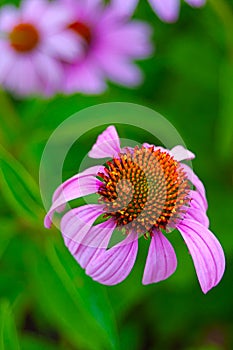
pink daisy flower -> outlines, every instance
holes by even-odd
[[[6,6],[1,8],[0,15],[0,84],[6,88],[20,95],[37,94],[51,94],[60,89],[64,76],[64,69],[61,61],[70,61],[78,52],[79,48],[74,34],[63,27],[69,18],[69,14],[64,6],[44,0],[24,0],[21,5],[20,9],[13,6]]]
[[[79,44],[82,49],[82,54],[79,53],[72,65],[66,65],[66,81],[64,91],[68,93],[81,92],[87,94],[99,94],[106,90],[106,81],[107,79],[122,85],[129,86],[137,86],[142,80],[142,74],[140,70],[132,61],[136,59],[142,59],[151,54],[152,48],[149,39],[151,31],[148,25],[139,21],[134,20],[130,20],[131,11],[128,9],[123,11],[121,4],[114,0],[109,5],[104,5],[102,0],[59,0],[70,9],[73,15],[72,19],[67,25],[72,32],[76,34]]]
[[[178,19],[180,7],[180,0],[148,0],[152,8],[161,20],[165,21],[166,22],[174,22]],[[135,8],[138,2],[138,0],[128,0],[127,2],[124,0],[119,0],[117,1],[121,2],[123,8],[125,5],[126,11],[127,11],[129,7],[133,8],[134,7]],[[187,3],[193,7],[200,7],[204,5],[206,1],[207,0],[185,0],[186,4]]]
[[[188,165],[181,162],[186,159],[191,159],[195,156],[181,146],[177,146],[170,150],[145,143],[140,147],[121,149],[118,135],[114,126],[110,126],[100,135],[89,153],[91,158],[100,158],[111,157],[104,166],[95,166],[87,169],[64,182],[55,192],[53,198],[53,203],[45,218],[45,227],[50,228],[55,210],[62,213],[67,202],[79,197],[95,193],[99,195],[99,204],[89,204],[72,209],[65,213],[61,220],[61,231],[66,245],[71,253],[87,274],[100,283],[108,285],[118,284],[128,276],[135,262],[138,248],[138,238],[143,235],[150,240],[150,244],[142,282],[148,284],[161,281],[173,274],[176,269],[177,261],[175,252],[167,237],[172,229],[176,228],[181,234],[191,255],[202,290],[205,293],[218,284],[224,272],[225,266],[225,258],[221,245],[213,234],[208,228],[209,222],[206,212],[207,204],[204,186]],[[123,240],[110,248],[109,243],[115,228]],[[96,224],[96,220],[101,216],[103,222]]]

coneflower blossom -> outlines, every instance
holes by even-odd
[[[19,95],[38,94],[46,95],[51,94],[60,89],[64,78],[64,70],[62,61],[70,61],[78,53],[79,49],[75,35],[64,27],[69,17],[69,13],[64,6],[60,4],[46,1],[47,0],[23,0],[19,9],[11,5],[2,7],[0,13],[0,85],[1,85]]]
[[[71,32],[75,33],[82,52],[77,55],[73,63],[66,66],[66,79],[64,91],[66,93],[81,92],[87,94],[99,94],[106,90],[106,79],[126,86],[136,86],[142,81],[142,74],[140,70],[132,61],[148,57],[152,53],[152,48],[149,39],[151,31],[148,25],[140,21],[130,20],[130,10],[122,11],[121,5],[114,1],[106,5],[100,0],[59,0],[70,10],[73,15],[72,20],[67,25]]]
[[[152,8],[161,20],[162,20],[166,22],[174,22],[178,19],[180,7],[180,0],[148,0]],[[123,8],[125,7],[125,11],[128,11],[129,7],[131,9],[137,5],[138,1],[139,0],[115,0],[120,2],[121,3]],[[188,4],[193,7],[200,7],[204,5],[206,1],[207,0],[183,0]]]
[[[177,146],[170,150],[145,143],[140,147],[121,149],[118,135],[114,126],[109,126],[99,137],[89,153],[90,158],[111,158],[103,165],[91,167],[64,182],[55,192],[53,198],[53,203],[45,219],[45,226],[49,229],[55,211],[62,212],[65,208],[67,202],[79,197],[97,193],[99,197],[99,204],[89,204],[72,209],[65,213],[61,220],[61,231],[66,245],[71,253],[87,274],[100,283],[108,285],[118,284],[128,276],[135,262],[138,248],[138,238],[143,235],[150,240],[150,245],[143,275],[143,285],[158,282],[167,278],[175,271],[177,264],[176,255],[172,246],[167,237],[170,231],[175,228],[179,230],[191,255],[202,290],[205,293],[218,284],[224,272],[225,266],[225,258],[221,245],[213,234],[208,228],[209,222],[206,212],[207,208],[207,201],[203,184],[188,165],[181,163],[186,159],[191,159],[195,156],[181,146]],[[115,228],[124,239],[109,249],[109,242]],[[102,222],[96,225],[96,220],[101,216]]]

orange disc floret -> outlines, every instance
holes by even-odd
[[[115,158],[107,162],[105,169],[105,173],[98,173],[103,182],[98,192],[101,196],[101,200],[106,204],[106,216],[110,216],[114,218],[119,227],[123,227],[128,231],[133,228],[139,233],[149,232],[154,228],[165,229],[172,226],[182,216],[184,208],[188,204],[189,184],[186,175],[179,164],[170,154],[159,149],[154,150],[154,147],[147,148],[143,147],[141,148],[135,147],[132,152],[128,151],[124,154],[119,154],[119,158]]]
[[[37,30],[32,24],[28,23],[21,23],[17,25],[16,25],[10,33],[9,36],[11,48],[12,46],[17,52],[21,52],[24,53],[32,51],[38,44],[40,39],[39,34]]]

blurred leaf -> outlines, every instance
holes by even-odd
[[[87,285],[85,279],[81,276],[75,276],[76,281],[71,279],[67,272],[69,268],[68,264],[63,265],[58,257],[53,241],[48,240],[47,245],[48,259],[38,253],[30,258],[33,264],[31,264],[30,279],[32,283],[33,292],[41,309],[46,315],[49,321],[75,346],[91,350],[116,349],[115,340],[111,339],[113,332],[111,329],[112,325],[110,317],[111,311],[108,306],[104,293],[100,294],[101,291],[97,291],[89,285]]]
[[[51,248],[52,255],[54,259],[54,264],[59,258],[62,268],[66,268],[66,272],[69,276],[73,284],[75,284],[78,289],[83,305],[88,312],[92,315],[97,322],[103,332],[107,336],[111,349],[118,349],[118,338],[116,332],[116,327],[114,314],[106,292],[106,287],[94,281],[85,274],[84,270],[80,268],[80,267],[68,251],[63,245],[59,250],[59,246],[52,245]]]
[[[220,73],[220,118],[217,132],[218,134],[218,146],[220,154],[224,160],[230,161],[229,160],[233,161],[233,82],[233,62],[223,62]]]
[[[0,245],[0,257],[1,257],[8,245],[11,240],[11,239],[15,234],[16,230],[16,226],[13,220],[11,219],[5,218],[1,218],[1,226]]]
[[[19,162],[15,159],[0,145],[0,183],[3,195],[4,195],[10,206],[10,207],[14,209],[17,215],[24,217],[31,221],[37,219],[39,215],[42,210],[39,204],[40,202],[40,196],[39,189],[33,178],[31,176]]]
[[[0,323],[1,339],[0,346],[1,350],[20,350],[20,346],[19,345],[15,326],[10,307],[8,302],[6,301],[1,301],[0,308]]]

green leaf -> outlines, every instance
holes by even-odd
[[[0,329],[1,333],[0,346],[1,350],[20,350],[20,346],[19,345],[15,326],[10,306],[8,302],[6,301],[1,301],[0,306]]]
[[[17,229],[16,226],[15,222],[13,220],[3,217],[1,219],[1,226],[0,245],[0,258],[1,258],[11,240],[15,234]]]
[[[106,287],[105,287],[89,278],[77,263],[68,251],[64,246],[55,245],[54,243],[50,242],[51,256],[54,264],[59,261],[65,269],[71,280],[77,287],[83,304],[85,308],[94,318],[97,322],[100,327],[103,334],[107,337],[109,344],[108,349],[118,349],[118,338],[116,330],[116,326],[115,317],[110,303],[106,291]],[[83,281],[80,284],[80,278]]]
[[[34,220],[43,215],[42,209],[40,205],[40,194],[38,186],[34,180],[31,176],[19,162],[14,158],[0,145],[0,183],[3,195],[4,195],[10,206],[10,207],[14,209],[18,216],[29,219],[29,221]]]
[[[64,261],[64,266],[59,259],[53,240],[48,239],[46,247],[47,251],[48,259],[39,252],[29,252],[29,258],[32,263],[29,267],[30,273],[29,279],[32,283],[33,293],[40,308],[47,317],[50,323],[74,346],[90,350],[117,349],[114,330],[112,330],[111,309],[108,302],[106,300],[106,296],[102,289],[96,291],[92,286],[87,284],[88,277],[84,276],[78,271],[74,279],[66,272],[70,270],[70,266],[71,261]]]

